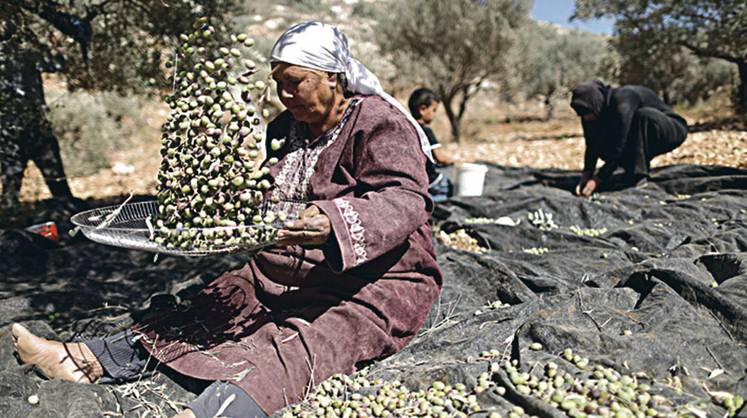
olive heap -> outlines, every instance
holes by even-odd
[[[269,166],[278,162],[273,157],[260,167],[257,163],[260,153],[259,145],[264,135],[265,120],[269,115],[266,109],[262,111],[260,98],[267,92],[267,83],[259,79],[257,64],[249,59],[242,59],[242,48],[251,48],[255,42],[245,34],[231,34],[229,46],[216,46],[218,34],[207,18],[200,18],[193,24],[193,33],[180,35],[182,43],[175,56],[166,66],[174,68],[174,92],[164,99],[172,111],[162,127],[162,161],[157,178],[157,213],[150,237],[158,244],[173,249],[188,251],[212,251],[240,246],[249,247],[273,240],[278,232],[274,222],[285,220],[283,215],[262,210],[264,192],[272,186]],[[282,146],[282,140],[272,140],[273,150]]]
[[[452,386],[439,381],[433,382],[429,388],[416,391],[411,391],[398,381],[384,381],[380,379],[369,379],[365,370],[353,376],[336,375],[321,383],[307,398],[305,402],[289,408],[282,414],[282,418],[325,418],[394,417],[426,416],[433,417],[466,417],[481,411],[476,394],[464,385],[459,383]]]
[[[568,347],[559,355],[570,367],[560,365],[552,361],[544,363],[537,362],[527,371],[520,370],[518,361],[510,359],[505,351],[493,350],[480,352],[480,360],[487,362],[487,370],[476,376],[476,384],[471,389],[461,383],[450,384],[439,381],[432,382],[426,389],[410,390],[400,382],[370,378],[366,369],[351,376],[335,375],[310,392],[303,403],[287,408],[282,413],[283,418],[427,417],[436,418],[459,417],[503,418],[501,412],[480,405],[480,401],[492,397],[499,397],[514,404],[503,403],[507,418],[536,417],[528,412],[543,416],[562,414],[574,418],[635,418],[696,416],[694,412],[705,407],[706,403],[714,402],[726,410],[725,416],[735,416],[745,403],[741,396],[725,392],[710,392],[711,400],[702,399],[698,402],[677,406],[667,395],[671,388],[649,379],[642,373],[625,373],[600,364],[591,364],[588,358],[576,354]],[[543,350],[542,343],[534,342],[526,347],[535,352]]]
[[[533,247],[529,248],[525,248],[521,250],[525,253],[541,256],[549,252],[549,249],[546,247]]]
[[[487,312],[511,307],[511,305],[507,303],[503,303],[500,299],[495,301],[490,301],[480,308],[474,311],[474,315],[477,316]]]
[[[437,237],[438,241],[442,244],[453,248],[480,254],[488,252],[489,250],[479,245],[479,242],[464,229],[459,229],[451,233],[447,233],[442,230],[438,232]]]
[[[630,418],[694,416],[688,408],[694,405],[676,406],[674,402],[663,394],[667,392],[657,383],[641,373],[622,373],[616,369],[599,364],[592,365],[588,358],[575,354],[572,349],[566,348],[560,356],[578,369],[575,373],[567,371],[554,362],[548,362],[543,365],[536,364],[531,368],[540,373],[522,372],[518,367],[518,362],[514,360],[495,361],[490,363],[490,373],[483,373],[478,379],[478,393],[489,389],[501,397],[509,391],[514,395],[527,399],[531,398],[539,400],[573,418],[597,418],[601,417]],[[727,411],[726,416],[734,416],[744,403],[743,397],[725,392],[716,392],[711,394],[713,400]],[[501,353],[496,350],[481,353],[481,357],[488,359],[501,359]],[[530,343],[527,349],[539,352],[544,347],[539,343]],[[658,388],[651,387],[655,382]],[[705,406],[705,399],[700,406]]]
[[[572,225],[574,226],[569,227],[569,230],[577,235],[582,236],[598,237],[606,233],[609,230],[605,227],[596,229],[592,228],[582,228],[576,225]]]

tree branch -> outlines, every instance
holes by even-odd
[[[745,62],[743,58],[737,57],[723,53],[712,51],[707,50],[703,48],[698,47],[686,41],[676,41],[676,43],[690,50],[697,55],[701,56],[717,58],[725,60],[729,62],[737,64],[741,62]]]

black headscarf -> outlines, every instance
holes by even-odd
[[[572,93],[571,106],[576,112],[580,116],[590,113],[594,113],[595,115],[599,116],[606,105],[609,92],[611,87],[598,80],[591,80],[580,84],[573,89]]]

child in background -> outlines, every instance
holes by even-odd
[[[425,88],[417,88],[410,96],[408,102],[409,109],[414,118],[418,122],[425,133],[431,145],[432,152],[435,162],[429,160],[426,164],[426,168],[429,182],[429,192],[434,202],[443,202],[453,195],[453,185],[449,178],[444,174],[437,171],[435,163],[446,165],[453,164],[453,160],[446,155],[433,132],[428,126],[434,118],[440,102],[440,99],[436,93],[429,89]]]

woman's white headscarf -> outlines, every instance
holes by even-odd
[[[281,62],[334,73],[344,73],[348,83],[347,87],[350,92],[365,95],[378,95],[401,111],[415,128],[418,134],[422,149],[428,158],[432,160],[431,147],[427,138],[421,127],[396,99],[384,91],[377,77],[362,64],[351,56],[348,45],[348,40],[344,33],[337,27],[320,22],[310,21],[297,24],[288,29],[276,42],[271,53],[271,62]]]

